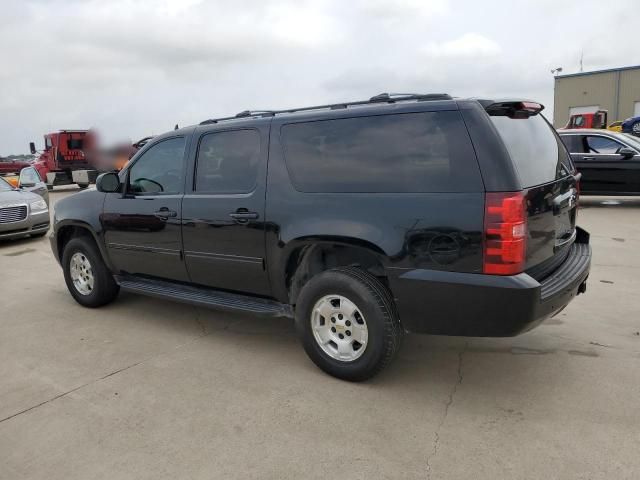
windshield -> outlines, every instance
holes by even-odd
[[[623,140],[631,146],[640,152],[640,140],[639,138],[632,135],[631,134],[623,133],[624,138]]]
[[[6,182],[3,178],[0,178],[0,191],[9,191],[13,190],[13,187]]]

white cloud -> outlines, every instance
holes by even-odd
[[[446,0],[176,0],[3,0],[0,30],[0,155],[25,152],[31,139],[41,143],[42,134],[55,129],[99,127],[108,136],[137,138],[219,115],[227,115],[251,108],[276,108],[367,98],[383,91],[447,92],[459,96],[522,96],[542,101],[552,110],[553,78],[548,70],[562,65],[566,74],[576,70],[583,49],[586,70],[638,63],[633,42],[619,42],[615,49],[602,40],[611,37],[611,31],[628,32],[635,30],[635,0],[563,2],[541,0],[534,2]],[[580,17],[580,34],[567,39],[567,30]],[[513,18],[527,18],[525,28]]]
[[[423,48],[423,52],[429,56],[438,57],[450,57],[455,58],[466,57],[470,58],[485,57],[492,57],[500,54],[502,49],[496,42],[482,35],[474,33],[467,33],[454,40],[439,43],[437,42],[431,42]]]

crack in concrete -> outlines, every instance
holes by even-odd
[[[96,379],[92,380],[72,389],[59,394],[51,398],[1,419],[0,418],[0,423],[4,422],[43,406],[73,393],[91,385],[96,384],[106,379],[154,359],[161,357],[190,344],[195,342],[209,334],[203,326],[203,333],[188,341],[178,345],[169,350],[151,356],[147,358],[111,372]]]
[[[457,391],[463,380],[462,368],[463,362],[463,356],[468,347],[468,342],[467,341],[458,353],[458,358],[457,381],[454,385],[448,397],[443,415],[438,425],[434,434],[434,440],[431,453],[426,459],[427,475],[427,479],[431,479],[431,470],[432,468],[431,463],[437,454],[440,440],[440,432],[445,422]]]
[[[200,328],[201,334],[186,342],[178,345],[169,350],[151,356],[138,362],[132,364],[116,370],[98,378],[83,384],[70,390],[66,391],[44,401],[8,416],[4,418],[0,419],[0,423],[4,422],[57,400],[73,393],[86,387],[100,382],[110,377],[147,362],[154,359],[161,357],[185,346],[195,342],[202,338],[211,334],[206,325],[201,318],[201,312],[199,308],[195,308],[195,321]],[[225,322],[221,329],[215,329],[242,335],[249,335],[253,332],[239,332],[229,329],[241,320],[232,319]]]

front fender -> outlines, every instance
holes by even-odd
[[[103,229],[100,220],[100,215],[103,209],[105,194],[94,190],[86,190],[81,192],[71,195],[58,201],[54,206],[54,216],[52,233],[50,234],[50,238],[54,255],[60,261],[59,243],[61,234],[69,227],[81,228],[87,231],[94,240],[105,262],[110,269],[112,266],[105,247],[104,242]]]

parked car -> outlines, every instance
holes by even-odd
[[[635,116],[637,117],[633,117],[626,119],[623,123],[622,121],[621,129],[623,133],[628,133],[638,137],[640,137],[640,116]]]
[[[615,132],[621,132],[622,130],[622,121],[615,121],[608,125],[607,129]]]
[[[0,176],[0,239],[6,239],[17,238],[29,235],[36,237],[45,235],[49,228],[50,222],[48,204],[48,192],[45,184],[39,178],[36,170],[32,167],[27,167],[21,171],[18,187],[14,187]]]
[[[573,130],[559,130],[560,136],[570,153],[574,163],[578,170],[582,175],[580,183],[582,194],[595,195],[640,195],[640,139],[629,134],[619,133],[597,129],[575,129]]]
[[[588,233],[576,226],[577,176],[557,133],[540,113],[542,105],[533,102],[453,99],[447,95],[380,95],[366,101],[282,111],[242,112],[235,117],[211,120],[155,137],[137,153],[122,171],[100,175],[95,191],[80,192],[57,202],[51,246],[61,265],[69,292],[81,306],[98,307],[114,300],[120,289],[197,305],[271,315],[292,315],[306,352],[322,370],[346,380],[363,380],[379,372],[395,355],[405,332],[474,336],[512,336],[528,330],[560,311],[578,294],[585,291],[591,256]]]

